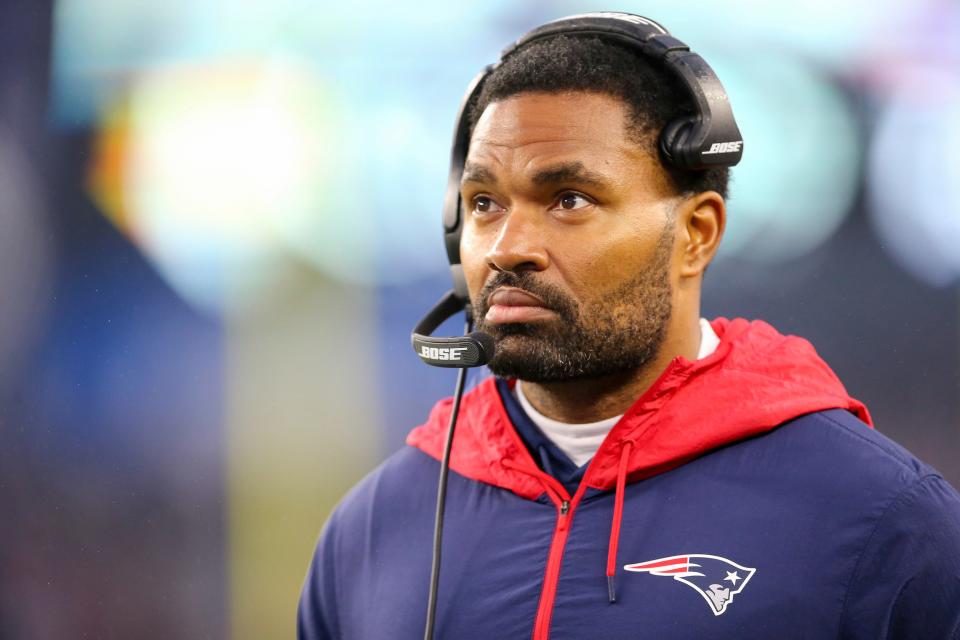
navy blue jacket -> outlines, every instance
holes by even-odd
[[[864,406],[849,398],[806,342],[777,334],[761,323],[714,321],[721,344],[714,356],[691,364],[680,357],[614,428],[589,466],[579,469],[539,433],[512,398],[507,382],[488,380],[464,398],[448,494],[436,637],[456,639],[527,638],[901,638],[960,639],[960,497],[935,471],[868,426]],[[423,637],[438,463],[437,449],[450,403],[440,403],[428,423],[411,433],[410,443],[354,488],[333,513],[322,533],[299,606],[298,635],[301,639],[402,639]],[[796,397],[803,397],[807,411],[797,410]]]

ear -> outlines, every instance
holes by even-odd
[[[679,207],[678,218],[683,246],[683,253],[680,273],[681,277],[694,277],[702,275],[716,254],[725,229],[726,219],[725,201],[721,195],[714,191],[705,191],[689,197]]]

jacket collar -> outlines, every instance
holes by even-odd
[[[710,322],[721,341],[713,355],[692,362],[682,357],[675,358],[649,389],[632,405],[608,435],[587,468],[583,479],[590,488],[609,490],[615,485],[625,446],[630,443],[626,461],[627,482],[634,482],[668,471],[724,445],[773,430],[785,422],[808,413],[835,408],[848,409],[871,427],[873,423],[865,406],[848,395],[841,382],[805,339],[782,335],[763,321],[719,319]],[[510,419],[492,377],[464,396],[452,450],[451,469],[464,476],[509,490],[531,500],[544,493],[544,486],[534,477],[537,466]],[[411,432],[406,442],[439,460],[453,399],[437,402],[427,422]]]

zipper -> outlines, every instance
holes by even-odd
[[[533,640],[548,640],[549,632],[565,545],[567,541],[571,522],[576,509],[587,487],[587,482],[581,482],[575,495],[570,500],[565,490],[562,494],[556,495],[548,492],[557,507],[557,518],[548,557],[542,589],[533,634]]]
[[[588,486],[587,475],[582,479],[574,496],[571,498],[565,487],[554,478],[539,469],[532,470],[504,461],[504,466],[531,475],[539,480],[557,509],[557,516],[547,560],[544,578],[533,631],[533,640],[547,640],[554,606],[564,550],[568,538],[570,525],[576,509]]]
[[[533,640],[544,640],[548,639],[550,621],[558,583],[563,553],[569,531],[569,522],[571,517],[569,500],[564,499],[558,507],[557,519],[548,557],[539,606],[537,613],[533,636]]]

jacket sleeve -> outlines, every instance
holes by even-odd
[[[852,639],[898,639],[919,638],[960,640],[960,495],[938,475],[929,475],[919,479],[903,491],[889,504],[866,543],[857,564],[847,593],[840,636]]]
[[[298,607],[297,622],[297,640],[334,640],[342,637],[338,625],[337,597],[336,588],[335,546],[336,512],[328,521],[322,530],[302,591]]]

